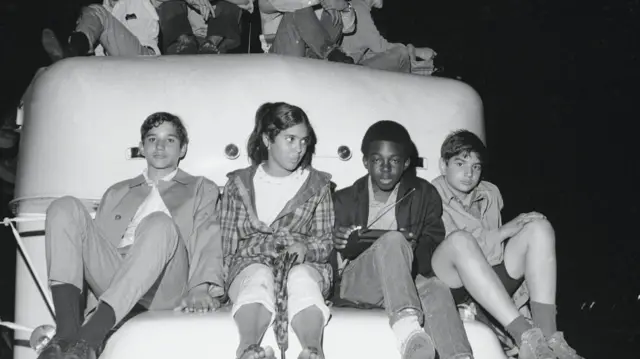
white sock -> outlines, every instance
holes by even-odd
[[[396,342],[398,350],[402,353],[403,346],[408,340],[415,332],[419,332],[423,330],[420,325],[416,316],[411,315],[400,319],[392,325],[392,329],[396,337]]]

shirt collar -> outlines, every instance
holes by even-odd
[[[176,175],[178,171],[177,167],[175,170],[161,178],[160,181],[171,181]],[[148,177],[148,170],[146,167],[143,171],[143,175],[145,180],[148,185],[152,186],[156,184]]]
[[[464,204],[454,193],[449,184],[444,176],[442,176],[436,181],[440,182],[440,187],[442,191],[443,199],[449,205],[451,201],[455,201],[460,203],[464,205]],[[481,201],[487,199],[488,197],[487,191],[482,188],[482,182],[470,193],[469,198],[468,204],[470,205],[475,202]]]
[[[369,203],[371,203],[375,201],[375,195],[373,189],[373,185],[372,180],[370,174],[368,177],[368,185]],[[399,190],[400,182],[402,181],[399,181],[394,187],[385,204],[389,202],[390,200],[394,200],[394,202],[396,197],[397,199],[397,194]]]

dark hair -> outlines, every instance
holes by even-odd
[[[143,141],[148,132],[154,127],[159,127],[163,122],[168,122],[173,124],[176,130],[178,138],[180,142],[180,146],[187,145],[189,141],[187,131],[181,119],[177,116],[167,112],[156,112],[147,117],[143,123],[140,129],[141,135],[141,140]]]
[[[361,150],[364,156],[368,156],[369,149],[372,142],[379,141],[387,141],[396,143],[402,146],[404,150],[404,155],[409,158],[411,158],[415,156],[416,149],[410,135],[404,126],[394,121],[383,120],[375,123],[368,128],[363,138],[361,146]]]
[[[464,130],[457,130],[448,135],[441,146],[441,158],[447,163],[452,157],[460,155],[464,156],[468,155],[475,152],[481,162],[485,162],[487,149],[483,142],[478,136],[471,132],[463,129]]]
[[[305,112],[299,107],[283,102],[267,103],[260,106],[256,113],[255,120],[255,125],[248,141],[247,150],[253,165],[257,165],[268,159],[268,150],[262,139],[263,134],[267,134],[270,141],[274,141],[275,137],[282,131],[299,124],[305,124],[309,133],[309,140],[306,152],[300,164],[301,167],[305,168],[311,165],[312,157],[315,152],[315,148],[317,141],[317,137]]]

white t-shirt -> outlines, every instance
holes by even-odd
[[[137,38],[142,46],[146,46],[151,48],[155,51],[156,55],[160,55],[161,53],[158,47],[158,40],[160,28],[159,25],[159,17],[156,9],[150,0],[119,0],[112,5],[110,0],[103,0],[103,6]],[[95,50],[95,54],[99,56],[104,55],[104,48],[100,45]]]
[[[258,218],[267,225],[271,225],[278,215],[283,210],[286,205],[297,193],[307,179],[310,173],[308,169],[300,169],[285,177],[275,177],[270,175],[265,172],[262,165],[259,165],[253,180],[254,184],[256,210]]]
[[[154,212],[162,212],[171,217],[171,215],[158,190],[157,184],[149,180],[146,168],[143,173],[148,185],[152,187],[150,193],[142,203],[138,209],[132,220],[129,224],[117,248],[124,248],[133,244],[135,239],[135,234],[137,227],[145,217]],[[162,178],[161,181],[171,181],[178,171],[177,169],[171,173]]]

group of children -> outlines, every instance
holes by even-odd
[[[415,146],[404,126],[392,121],[380,121],[371,126],[363,137],[361,149],[367,174],[350,186],[333,193],[330,175],[313,168],[312,161],[318,139],[306,113],[296,106],[282,102],[264,104],[258,109],[247,149],[252,166],[231,172],[221,196],[217,185],[202,176],[192,176],[177,167],[186,154],[189,140],[185,126],[177,116],[163,112],[152,114],[142,123],[140,149],[148,165],[141,175],[112,185],[102,198],[94,220],[80,200],[68,196],[55,200],[47,210],[45,234],[49,281],[56,313],[56,335],[39,355],[39,359],[93,359],[111,329],[124,320],[136,305],[151,310],[213,311],[228,302],[241,339],[235,356],[240,359],[274,358],[274,350],[259,343],[274,320],[279,293],[275,288],[276,262],[286,252],[296,259],[287,276],[288,319],[303,348],[299,359],[323,359],[322,336],[331,314],[326,298],[341,306],[385,308],[402,359],[445,359],[474,357],[455,305],[471,298],[506,328],[519,347],[519,359],[580,359],[555,326],[556,260],[553,228],[541,213],[526,213],[503,225],[501,221],[502,198],[496,186],[481,179],[486,147],[476,135],[463,129],[450,134],[442,145],[440,165],[442,175],[431,183],[418,177],[414,170]],[[510,296],[526,280],[530,289],[533,324],[520,314]],[[85,321],[83,310],[85,280],[100,301]]]

